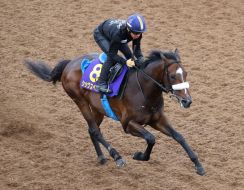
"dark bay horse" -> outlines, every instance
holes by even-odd
[[[181,134],[176,131],[169,123],[163,111],[164,103],[162,92],[169,93],[176,98],[182,107],[186,108],[190,107],[192,100],[188,89],[190,85],[186,81],[186,72],[181,63],[178,50],[172,52],[153,51],[147,58],[147,59],[141,66],[131,69],[128,78],[127,85],[124,92],[123,98],[115,97],[109,99],[110,105],[117,116],[125,132],[135,136],[143,138],[147,143],[146,151],[134,153],[133,159],[143,161],[148,161],[153,147],[155,143],[155,137],[144,127],[148,125],[168,136],[176,140],[184,149],[195,166],[196,170],[199,175],[205,175],[204,169],[199,161],[197,156],[192,150]],[[65,60],[60,62],[52,69],[44,63],[36,63],[29,61],[25,62],[26,66],[36,75],[40,78],[46,81],[55,83],[61,81],[64,89],[70,97],[78,106],[89,127],[88,131],[95,148],[98,157],[98,161],[103,164],[107,161],[100,147],[100,143],[107,149],[110,155],[115,161],[117,166],[121,167],[125,165],[125,161],[117,151],[106,141],[101,132],[99,127],[103,119],[106,114],[101,104],[100,100],[101,94],[80,88],[80,80],[82,76],[80,63],[85,58],[92,60],[98,56],[97,54],[90,54],[71,60]]]

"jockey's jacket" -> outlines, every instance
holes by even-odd
[[[126,22],[125,20],[115,19],[109,19],[107,20],[106,20],[97,27],[99,31],[110,43],[109,52],[107,52],[108,56],[114,61],[123,64],[125,64],[127,59],[133,58],[132,57],[132,53],[130,49],[127,44],[128,42],[132,41],[132,47],[134,51],[135,58],[139,58],[143,56],[141,51],[140,44],[142,37],[142,33],[138,39],[133,40],[128,30],[127,29]],[[119,49],[121,49],[122,45],[123,47],[123,53],[126,58],[126,59],[117,54]]]

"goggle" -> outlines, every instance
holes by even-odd
[[[129,32],[135,34],[133,35],[138,35],[143,33],[141,32],[135,32],[129,29],[131,28],[127,27],[127,29]]]
[[[132,34],[137,35],[142,34],[142,32],[137,32],[131,31],[131,33],[134,33]]]

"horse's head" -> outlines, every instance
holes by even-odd
[[[191,103],[192,103],[192,99],[189,92],[189,84],[190,83],[186,82],[187,73],[183,67],[181,63],[181,62],[178,50],[176,48],[175,52],[170,52],[162,53],[161,55],[162,59],[164,62],[164,67],[163,84],[168,91],[172,93],[171,96],[176,98],[182,107],[186,108],[190,107]]]
[[[161,78],[158,84],[157,84],[163,91],[168,92],[172,92],[171,97],[175,97],[178,101],[182,107],[187,108],[191,106],[192,100],[188,88],[189,90],[189,84],[186,80],[187,73],[181,64],[179,53],[177,49],[176,48],[175,52],[169,52],[153,51],[150,55],[148,61],[144,64],[146,65],[151,62],[152,62],[156,63],[154,71],[154,75],[159,77]],[[156,81],[153,82],[157,83]]]
[[[171,97],[175,97],[183,108],[189,108],[192,102],[192,99],[189,92],[189,84],[190,83],[186,82],[186,78],[187,74],[182,65],[181,62],[178,50],[177,49],[173,52],[152,51],[145,62],[141,65],[141,68],[145,69],[145,70],[148,74],[144,72],[143,72],[150,80],[153,83],[163,91],[167,93],[171,91]],[[151,93],[155,94],[155,91]],[[158,91],[159,94],[162,91]]]

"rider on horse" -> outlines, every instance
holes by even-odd
[[[109,69],[116,63],[125,64],[129,67],[135,66],[134,60],[132,59],[134,54],[137,59],[136,63],[140,64],[144,59],[141,51],[140,44],[142,37],[142,33],[146,31],[146,25],[144,17],[139,14],[134,14],[128,17],[127,21],[118,19],[110,19],[106,20],[97,27],[94,31],[94,38],[96,42],[99,46],[103,52],[107,54],[107,61],[103,65],[101,73],[96,86],[97,90],[103,93],[110,93],[112,92],[108,85],[108,77]],[[127,43],[132,41],[133,53],[133,55],[131,51]],[[118,55],[118,51],[121,51],[125,57],[125,58]]]

